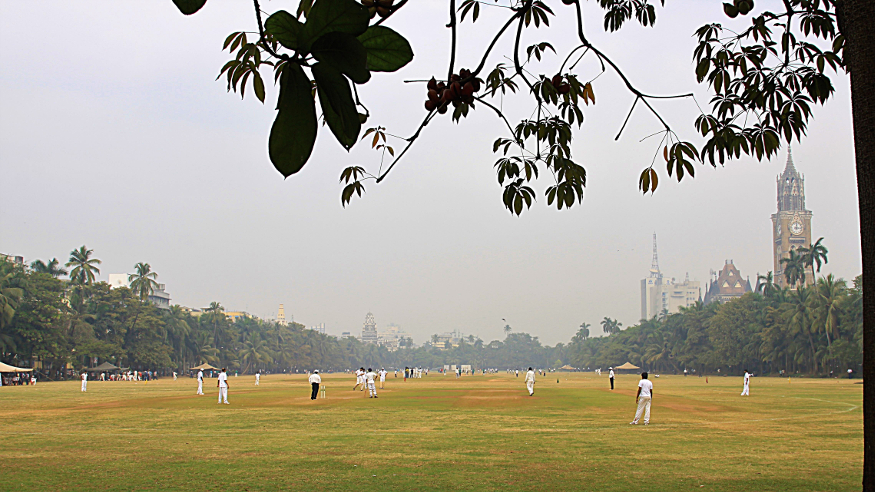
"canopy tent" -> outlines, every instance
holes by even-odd
[[[634,365],[629,362],[626,362],[626,363],[620,366],[614,367],[615,370],[637,370],[641,368],[639,367]]]
[[[21,368],[13,366],[0,362],[0,373],[8,373],[27,372],[31,372],[34,370],[30,368]]]
[[[560,370],[565,371],[574,371],[577,369],[567,364],[559,368]]]
[[[192,371],[205,370],[219,370],[219,368],[214,367],[208,364],[209,363],[205,363],[198,366],[191,368]]]
[[[106,372],[119,371],[120,369],[119,367],[112,364],[108,362],[104,362],[96,367],[87,369],[88,372]]]

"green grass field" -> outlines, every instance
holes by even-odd
[[[215,380],[205,380],[205,396],[195,396],[196,381],[186,378],[145,383],[89,381],[87,394],[79,391],[79,382],[40,383],[36,386],[0,387],[0,490],[345,490],[364,491],[453,490],[634,491],[638,490],[805,491],[859,491],[862,474],[862,385],[852,380],[753,378],[750,397],[740,398],[741,378],[665,376],[654,380],[655,395],[650,426],[631,426],[638,376],[618,375],[616,391],[609,391],[607,376],[562,373],[539,378],[534,398],[527,395],[522,379],[504,374],[456,378],[432,374],[419,380],[388,379],[377,400],[353,390],[353,375],[326,375],[327,398],[311,402],[305,376],[264,376],[258,388],[252,376],[230,377],[229,405],[216,405]]]

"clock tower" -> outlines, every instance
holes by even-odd
[[[777,212],[771,216],[773,228],[773,244],[774,282],[782,288],[788,285],[784,273],[784,267],[781,263],[781,259],[788,257],[791,250],[803,247],[808,247],[811,243],[811,211],[805,209],[804,177],[796,170],[792,157],[792,151],[788,151],[788,157],[785,169],[777,179]],[[806,268],[806,285],[814,283],[814,271],[810,268]]]

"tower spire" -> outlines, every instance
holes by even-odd
[[[653,238],[653,252],[652,263],[650,271],[650,277],[660,277],[660,272],[658,264],[657,241],[657,236],[654,231]]]

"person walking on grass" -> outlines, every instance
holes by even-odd
[[[201,370],[200,368],[197,377],[198,387],[196,395],[204,395],[203,390],[203,380],[204,376],[202,368]]]
[[[309,377],[309,383],[311,384],[312,388],[311,396],[311,400],[316,400],[321,382],[321,377],[318,370],[314,370],[314,371]]]
[[[379,373],[380,389],[384,389],[384,383],[386,378],[387,372],[384,368],[381,368],[380,372]]]
[[[637,425],[643,413],[644,419],[644,425],[649,425],[651,404],[653,393],[653,386],[652,382],[648,380],[648,373],[644,371],[641,375],[636,396],[637,409],[634,420],[629,425]]]
[[[86,392],[87,390],[87,371],[83,370],[81,374],[80,373],[81,383],[81,392]]]
[[[532,368],[533,367],[529,367],[528,371],[525,376],[525,383],[530,395],[533,396],[534,392],[535,374]]]
[[[375,382],[377,375],[370,367],[365,375],[366,383],[369,393],[369,398],[377,398],[377,394]]]
[[[614,381],[615,375],[612,367],[609,367],[609,377],[611,389],[612,391],[614,388]]]
[[[224,398],[224,404],[229,404],[228,399],[228,390],[229,386],[227,378],[226,368],[222,368],[218,378],[217,386],[219,389],[218,405],[222,403]]]
[[[256,372],[255,377],[255,386],[259,386],[260,380],[260,370]]]
[[[741,396],[749,396],[749,386],[751,374],[745,369],[744,372],[743,387],[743,391],[741,392]]]

